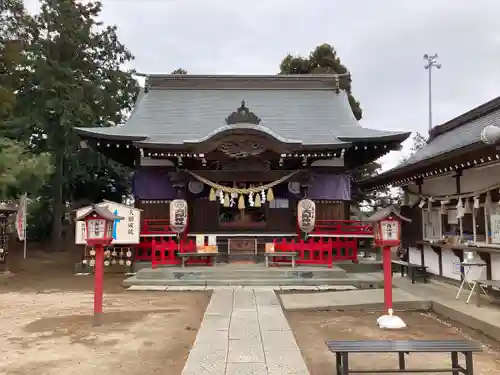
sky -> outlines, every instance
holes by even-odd
[[[428,134],[428,72],[424,68],[423,54],[438,53],[442,69],[433,71],[433,124],[438,125],[500,95],[500,0],[240,0],[103,0],[102,20],[106,24],[117,24],[120,40],[136,55],[132,67],[141,73],[168,73],[177,68],[182,68],[193,74],[276,74],[281,61],[288,53],[306,55],[318,45],[326,42],[334,46],[342,62],[352,74],[353,92],[363,109],[362,127],[388,130],[404,130]],[[402,153],[394,152],[381,159],[384,170],[395,166],[408,151],[411,143],[406,141]],[[37,10],[37,0],[25,0],[28,10]]]

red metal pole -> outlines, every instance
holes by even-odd
[[[95,263],[94,286],[94,325],[100,325],[102,316],[103,308],[103,291],[104,257],[104,249],[102,245],[95,245]]]
[[[386,310],[392,310],[392,277],[391,266],[392,268],[391,261],[391,248],[386,245],[383,249],[383,258],[384,280],[384,301]]]

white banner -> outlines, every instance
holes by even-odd
[[[26,229],[27,201],[27,194],[23,194],[20,198],[19,205],[16,217],[15,225],[17,233],[17,235],[20,241],[24,241],[26,237]]]
[[[114,202],[109,201],[105,201],[97,205],[101,207],[106,207],[115,215],[123,217],[125,219],[117,220],[115,221],[113,227],[113,239],[112,244],[119,244],[123,245],[140,243],[140,218],[141,210]],[[85,239],[86,235],[85,221],[77,221],[75,227],[75,243],[81,245],[86,243]],[[87,206],[76,210],[76,217],[80,217],[91,209],[92,209],[92,206]]]

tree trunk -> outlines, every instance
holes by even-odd
[[[55,150],[55,168],[53,182],[53,191],[52,195],[53,201],[53,211],[52,234],[52,243],[54,251],[61,251],[62,247],[62,218],[64,213],[63,194],[64,163],[64,148]]]

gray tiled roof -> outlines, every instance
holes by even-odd
[[[260,124],[253,127],[271,134],[286,142],[301,142],[306,145],[341,145],[354,140],[405,140],[409,133],[383,131],[364,128],[359,125],[352,112],[345,92],[336,93],[332,86],[322,89],[205,89],[187,89],[151,88],[148,93],[142,95],[129,119],[124,125],[110,128],[79,128],[79,133],[85,136],[100,138],[127,136],[142,140],[141,144],[181,144],[186,141],[200,140],[225,126],[225,119],[240,106],[242,100],[245,100],[246,106],[262,120]]]
[[[500,108],[481,117],[479,117],[438,135],[422,148],[414,154],[403,163],[379,175],[382,176],[387,173],[391,173],[396,171],[419,163],[455,150],[481,142],[481,133],[484,128],[490,125],[500,125]]]

